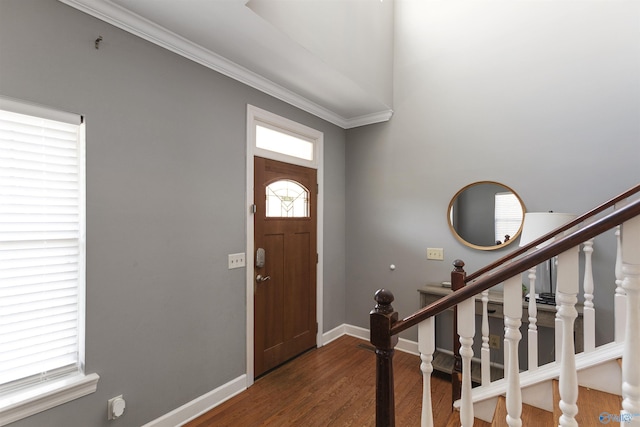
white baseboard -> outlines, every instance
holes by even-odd
[[[325,345],[346,334],[345,328],[345,324],[343,324],[327,332],[322,335],[322,341],[321,345]]]
[[[347,324],[343,325],[345,332],[345,334],[351,336],[362,339],[368,341],[370,340],[370,333],[368,329],[363,328]]]
[[[210,410],[236,395],[240,393],[246,389],[246,374],[241,376],[205,394],[166,414],[142,426],[143,427],[173,427],[180,426],[194,419]]]
[[[402,338],[399,338],[399,341],[395,348],[398,350],[411,354],[418,356],[420,355],[418,348],[418,344],[417,342]]]
[[[453,354],[454,354],[452,350],[444,349],[437,347],[436,346],[436,351],[453,356]],[[490,366],[493,367],[503,370],[504,370],[504,365],[496,362],[490,362]],[[481,363],[481,358],[480,358],[476,356],[472,357],[473,362]]]
[[[247,375],[242,375],[223,385],[144,425],[141,427],[173,427],[180,426],[194,419],[221,404],[236,395],[246,390],[247,380]],[[343,324],[323,334],[321,345],[325,345],[342,336],[347,335],[369,341],[370,334],[368,329],[346,324]],[[402,351],[412,354],[418,355],[418,343],[407,339],[400,338],[396,349]]]
[[[323,341],[325,345],[343,335],[348,335],[368,341],[370,340],[370,332],[368,329],[347,324],[343,324],[324,334],[323,337]],[[419,355],[418,346],[417,342],[409,340],[403,338],[399,338],[399,341],[395,348],[398,350],[415,355]]]

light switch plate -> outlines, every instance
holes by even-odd
[[[228,257],[228,269],[232,269],[244,267],[245,266],[246,260],[245,253],[237,253],[235,254],[229,254]]]
[[[432,260],[444,260],[444,257],[443,248],[427,248],[427,259]]]

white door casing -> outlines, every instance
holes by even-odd
[[[254,156],[258,155],[267,158],[317,169],[318,190],[317,207],[317,245],[318,259],[316,279],[317,286],[316,307],[318,329],[315,342],[318,347],[322,346],[323,324],[323,215],[324,196],[322,187],[324,167],[323,162],[323,133],[293,121],[248,104],[247,109],[247,143],[246,166],[246,273],[246,372],[247,388],[254,383],[254,267],[255,259],[254,234],[254,223],[252,207],[254,203]],[[313,162],[258,148],[255,143],[255,128],[257,123],[267,124],[314,141],[315,150]]]

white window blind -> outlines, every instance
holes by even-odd
[[[522,223],[523,217],[523,213],[522,206],[517,196],[510,192],[506,192],[502,193],[496,193],[495,198],[495,240],[504,243],[506,235],[511,239],[517,233]]]
[[[0,100],[0,148],[0,391],[49,380],[64,374],[82,372],[84,335],[84,241],[85,237],[84,212],[84,127],[79,116]]]

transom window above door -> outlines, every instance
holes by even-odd
[[[317,169],[322,155],[322,149],[323,133],[309,127],[248,104],[247,109],[247,137],[251,155],[279,161],[290,164]]]
[[[310,161],[314,161],[314,142],[286,133],[281,130],[276,130],[262,124],[256,124],[256,147],[294,157]]]
[[[287,180],[280,180],[269,184],[266,188],[266,217],[275,217],[302,218],[309,217],[309,191],[295,181]]]

